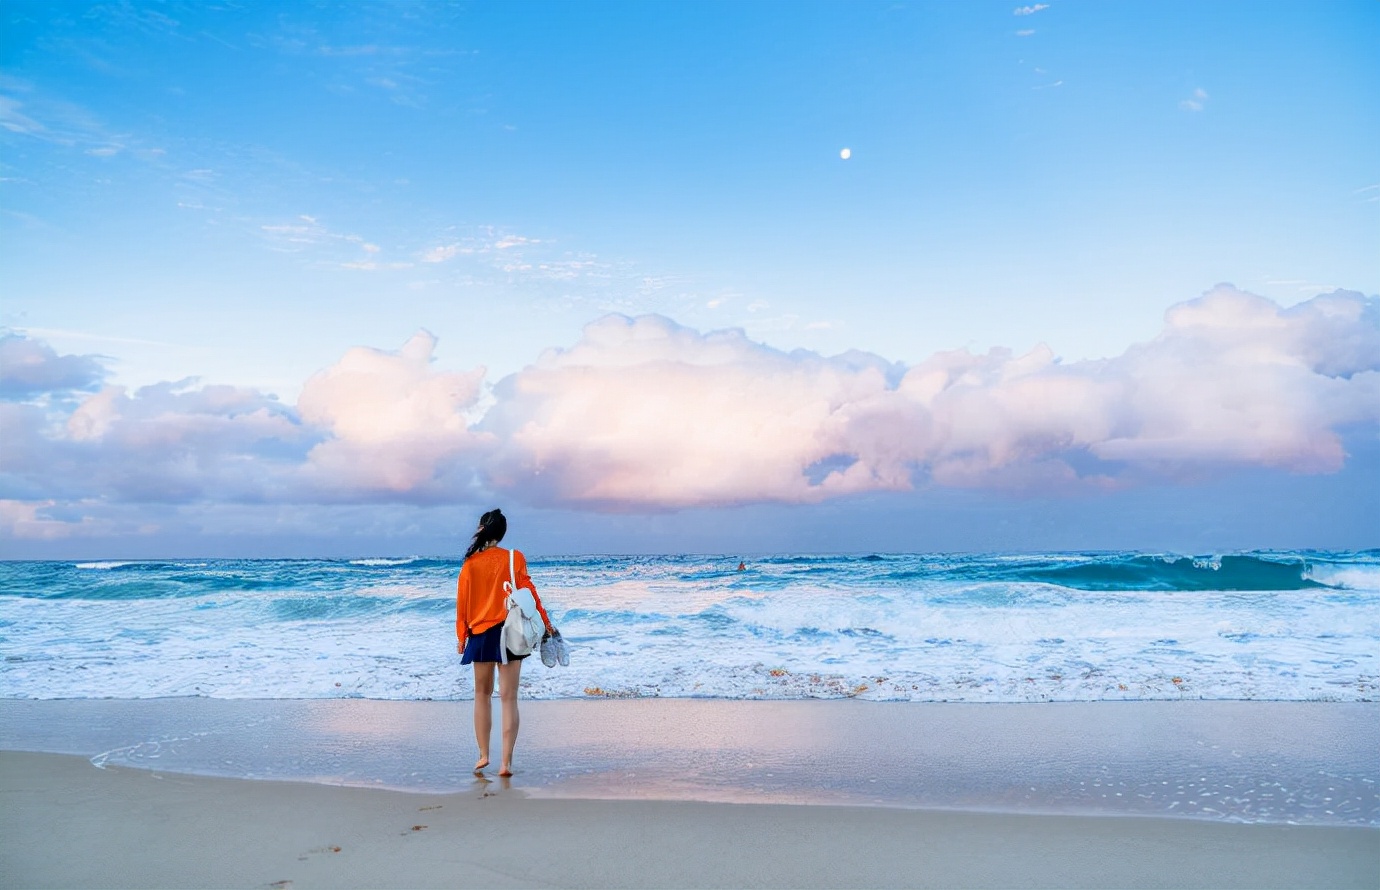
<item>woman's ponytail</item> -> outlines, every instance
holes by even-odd
[[[506,518],[499,509],[494,509],[483,514],[479,521],[479,525],[463,558],[467,559],[490,543],[496,543],[502,540],[506,533],[507,525]]]

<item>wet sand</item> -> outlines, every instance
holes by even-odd
[[[468,701],[226,700],[198,699],[0,701],[0,887],[541,887],[963,887],[1380,887],[1380,763],[1374,755],[1380,707],[1372,703],[1282,702],[1125,702],[998,705],[673,699],[525,701],[515,777],[510,783],[471,775],[474,749]]]
[[[1380,703],[1184,701],[1004,704],[896,703],[837,700],[756,701],[656,699],[524,701],[515,786],[530,797],[833,805],[1058,815],[1175,817],[1256,823],[1380,827],[1380,764],[1374,749],[1380,734]],[[0,701],[0,750],[79,754],[98,764],[206,775],[442,793],[470,790],[475,751],[469,701],[383,701],[362,699],[250,700],[184,699]]]
[[[85,757],[4,751],[0,756],[0,885],[15,887],[964,887],[1375,887],[1380,880],[1380,831],[1368,828],[1225,824],[1192,820],[941,812],[871,807],[768,805],[669,801],[536,799],[494,781],[457,793],[430,795],[375,789],[220,778],[117,767],[97,769]]]

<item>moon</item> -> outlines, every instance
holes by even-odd
[[[839,154],[840,158],[844,160],[848,160],[851,156],[851,149],[846,147],[841,150]]]

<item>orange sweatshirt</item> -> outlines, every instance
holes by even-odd
[[[457,598],[456,631],[460,650],[464,648],[468,636],[481,633],[504,621],[507,614],[503,584],[509,580],[509,550],[495,546],[475,554],[464,562],[458,579]],[[525,558],[521,551],[514,551],[514,568],[517,586],[531,590],[544,624],[549,631],[551,627],[550,620],[527,570]]]

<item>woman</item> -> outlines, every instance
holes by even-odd
[[[499,776],[512,776],[512,758],[519,727],[517,697],[522,657],[505,650],[502,637],[507,610],[504,585],[509,579],[509,551],[496,546],[506,533],[507,521],[499,509],[483,513],[467,551],[458,580],[456,630],[463,664],[474,664],[474,723],[479,756],[474,768],[477,774],[488,766],[495,666],[498,670],[502,717],[502,760]],[[527,572],[525,557],[520,551],[513,551],[513,566],[517,586],[531,590],[548,635],[553,632],[550,620]]]

